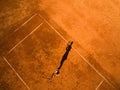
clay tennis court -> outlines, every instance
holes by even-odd
[[[82,1],[74,0],[76,1],[68,0],[63,0],[59,1],[51,0],[38,1],[38,0],[33,1],[29,1],[24,0],[20,2],[16,1],[12,2],[9,0],[7,5],[4,1],[0,1],[1,7],[3,8],[0,15],[0,19],[2,22],[0,25],[0,71],[0,90],[120,90],[120,68],[119,70],[120,63],[119,58],[120,60],[119,54],[120,50],[119,43],[120,24],[119,13],[120,13],[119,9],[120,3],[116,1],[96,1],[94,0],[90,1],[80,0]],[[73,45],[71,51],[70,51],[67,59],[64,63],[61,69],[59,76],[55,76],[50,82],[49,79],[52,74],[56,70],[60,63],[60,61],[65,51],[68,41],[73,41]],[[8,6],[5,8],[4,4]],[[7,11],[7,7],[10,9]]]

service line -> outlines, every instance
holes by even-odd
[[[98,89],[102,84],[104,81],[103,79],[98,85],[95,90],[99,90]]]
[[[33,15],[21,25],[19,27],[14,30],[14,32],[18,31],[19,29],[27,23],[38,14],[35,14]]]
[[[20,44],[33,33],[44,23],[39,24],[31,33],[30,33],[24,38],[13,47],[8,51],[7,55],[10,53]]]

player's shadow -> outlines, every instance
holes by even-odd
[[[69,42],[66,48],[66,51],[63,56],[61,60],[60,64],[58,68],[60,70],[64,62],[67,58],[70,51],[72,47],[73,42]]]
[[[69,42],[66,48],[66,51],[63,56],[60,63],[59,67],[57,69],[51,76],[48,80],[51,81],[52,79],[55,75],[59,75],[60,71],[61,68],[64,62],[67,58],[70,51],[72,47],[73,41],[71,42]]]

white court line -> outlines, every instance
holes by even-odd
[[[12,48],[8,51],[7,55],[11,52],[21,43],[33,33],[44,23],[42,23],[40,24],[30,33],[24,38],[19,42]]]
[[[30,88],[26,83],[17,72],[13,67],[4,56],[3,58],[6,63],[7,63],[17,76],[22,82],[24,84],[28,90],[30,90]]]
[[[102,74],[88,61],[85,57],[80,54],[78,50],[73,47],[73,48],[78,54],[90,67],[100,76],[110,85],[115,88]],[[43,17],[39,14],[40,17],[44,19],[44,20],[56,33],[66,42],[67,42],[69,41],[65,39],[53,26]]]
[[[113,85],[114,84],[112,84],[99,72],[90,62],[77,51],[77,48],[76,50],[73,46],[73,48],[79,55],[91,68],[100,76],[110,85],[115,88]]]
[[[67,43],[68,42],[57,30],[52,26],[51,25],[46,19],[39,14],[40,17],[43,18],[46,23],[54,30],[55,30],[56,33]]]
[[[16,29],[13,31],[16,32],[17,31],[23,26],[27,23],[34,17],[38,14],[35,14],[33,15],[26,21]]]
[[[98,89],[102,84],[104,80],[102,80],[98,85],[95,90],[99,90]]]

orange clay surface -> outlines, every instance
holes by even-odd
[[[0,90],[120,90],[120,54],[120,21],[120,0],[58,0],[19,0],[21,1],[13,0],[0,0],[0,6],[1,10],[0,11]],[[72,49],[71,50],[66,61],[64,63],[60,71],[60,75],[55,77],[50,81],[49,79],[53,73],[58,67],[60,63],[62,57],[65,51],[68,41],[73,41]]]

